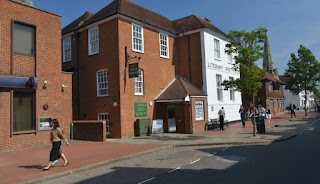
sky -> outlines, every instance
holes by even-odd
[[[265,1],[261,0],[219,0],[221,1],[213,0],[130,0],[130,1],[168,18],[168,19],[173,20],[194,14],[200,17],[210,19],[213,24],[227,34],[231,30],[242,30],[251,31],[259,27],[266,27],[268,30],[269,41],[274,68],[278,68],[279,74],[283,74],[291,57],[290,54],[295,52],[296,56],[300,44],[311,50],[317,59],[320,60],[320,11],[318,10],[320,6],[320,0],[269,0]],[[87,11],[95,13],[109,4],[113,0],[33,0],[33,5],[37,8],[62,16],[62,28],[66,26]],[[262,67],[261,59],[257,64]]]

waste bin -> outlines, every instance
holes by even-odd
[[[320,112],[320,106],[317,106],[317,112]]]
[[[256,116],[257,133],[264,133],[266,132],[265,127],[265,120],[264,122],[265,116],[258,115],[260,116]]]
[[[135,132],[135,136],[150,136],[151,132],[151,119],[149,118],[145,118],[143,119],[137,119],[134,125]]]

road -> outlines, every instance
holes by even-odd
[[[218,146],[190,147],[185,147],[165,149],[135,158],[97,167],[43,182],[47,184],[52,183],[103,183],[114,184],[131,183],[136,184],[175,183],[179,184],[194,183],[227,184],[244,183],[249,184],[253,183],[266,184],[286,183],[295,184],[299,184],[320,183],[319,170],[320,156],[320,124],[318,119],[314,119],[307,123],[308,127],[300,131],[296,137],[285,141],[264,145]]]

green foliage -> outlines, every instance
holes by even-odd
[[[229,54],[235,54],[235,63],[233,67],[236,71],[240,71],[240,78],[230,81],[225,81],[221,84],[228,88],[233,88],[236,90],[251,96],[256,96],[258,91],[262,85],[262,78],[266,75],[266,71],[261,70],[257,67],[256,62],[257,61],[264,56],[264,49],[263,45],[266,38],[267,29],[261,27],[251,31],[230,31],[228,35],[230,39],[230,43],[226,45],[225,52]]]
[[[285,75],[288,79],[285,86],[286,88],[287,89],[297,94],[303,91],[310,91],[317,92],[318,88],[319,75],[320,69],[320,65],[311,51],[302,45],[300,45],[297,56],[293,53],[291,53],[291,60],[288,61],[288,67],[285,71]]]

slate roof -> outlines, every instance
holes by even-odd
[[[174,34],[184,33],[185,32],[205,28],[209,29],[222,35],[226,37],[228,36],[225,33],[208,21],[193,15],[187,17],[172,21],[165,17],[152,11],[145,8],[129,1],[130,0],[115,0],[95,14],[89,16],[84,19],[83,15],[73,22],[68,25],[63,29],[62,34],[68,33],[74,30],[91,24],[114,15],[119,14],[124,16],[147,24]],[[79,26],[79,22],[83,21],[83,24]]]
[[[188,95],[193,96],[207,96],[207,95],[204,91],[200,89],[190,82],[184,78],[180,76],[177,76],[174,80],[174,81],[169,84],[160,94],[155,100],[157,101],[164,100],[180,100],[184,101],[184,100]]]
[[[284,75],[279,75],[279,79],[285,83],[288,81],[288,77],[287,77]]]
[[[79,28],[94,15],[93,13],[89,12],[86,11],[86,12],[77,19],[62,29],[62,35],[63,35],[78,29]]]
[[[228,37],[224,32],[219,29],[207,20],[201,18],[195,15],[192,15],[179,19],[173,21],[174,26],[177,31],[177,32],[182,33],[199,29],[204,28],[206,28],[218,33],[226,37]]]

